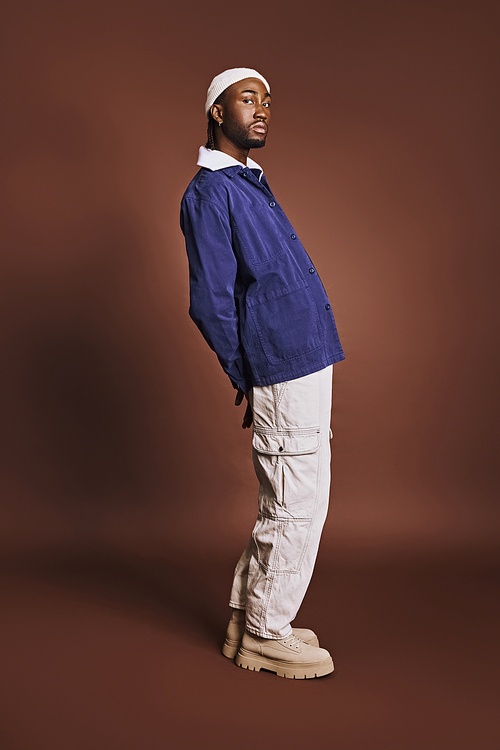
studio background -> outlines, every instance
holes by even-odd
[[[292,711],[290,724],[271,716],[262,719],[263,747],[298,747],[304,738],[329,739],[340,749],[498,748],[494,680],[499,509],[498,116],[498,6],[492,2],[292,2],[253,6],[101,1],[78,5],[58,2],[9,4],[2,23],[3,117],[1,300],[2,481],[0,518],[5,606],[4,750],[31,748],[228,747],[241,719],[240,701],[257,710],[263,695]],[[187,262],[179,222],[179,205],[206,136],[203,103],[213,75],[233,66],[256,67],[270,81],[274,115],[266,148],[252,153],[313,259],[331,299],[346,360],[335,366],[332,502],[311,591],[303,606],[310,627],[320,624],[341,666],[331,680],[302,685],[237,670],[216,653],[227,617],[226,602],[233,567],[255,520],[256,494],[248,431],[243,431],[229,381],[188,316]],[[247,730],[241,747],[254,747]],[[295,713],[307,705],[308,722]]]

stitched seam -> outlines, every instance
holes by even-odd
[[[288,388],[288,381],[284,381],[282,384],[282,387],[278,395],[277,407],[281,407],[281,403],[283,399],[284,395]]]
[[[213,201],[203,197],[185,196],[184,201],[192,201],[196,203],[200,202],[209,204],[213,206],[223,218],[228,218],[228,214],[226,212],[228,208],[221,205],[219,205]]]
[[[268,606],[269,606],[274,580],[274,574],[270,571],[267,579],[266,586],[265,598],[262,612],[261,621],[261,628],[264,632],[268,633],[265,623],[266,623]]]
[[[295,521],[302,521],[313,520],[314,516],[291,516],[287,518],[282,517],[277,515],[274,516],[264,512],[260,512],[258,516],[259,520],[266,519],[278,522],[286,525],[294,522]]]

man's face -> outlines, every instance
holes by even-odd
[[[255,78],[247,78],[228,87],[224,93],[221,110],[222,128],[225,136],[240,148],[248,149],[255,148],[260,148],[265,145],[271,113],[271,97],[262,81]]]

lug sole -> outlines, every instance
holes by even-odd
[[[247,670],[258,671],[262,669],[274,672],[281,677],[292,679],[310,679],[327,675],[334,671],[333,661],[331,657],[321,662],[311,663],[295,663],[285,662],[281,660],[268,658],[240,648],[235,660],[236,665]]]
[[[223,645],[221,650],[223,655],[227,658],[231,659],[235,658],[238,652],[241,645],[241,640],[237,641],[230,639],[226,638]],[[316,635],[313,638],[303,641],[314,647],[319,647],[319,641]]]

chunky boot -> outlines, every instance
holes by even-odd
[[[234,659],[240,647],[245,629],[245,611],[234,609],[227,628],[225,640],[222,649],[222,654],[228,658]],[[297,628],[293,628],[293,635],[312,646],[319,647],[319,642],[317,637],[313,630]]]
[[[293,634],[283,639],[275,640],[266,639],[256,636],[245,631],[242,640],[242,644],[235,659],[236,665],[250,670],[257,671],[263,669],[274,672],[281,677],[296,679],[305,679],[323,676],[332,672],[334,668],[333,661],[328,651],[325,649],[310,645]]]

